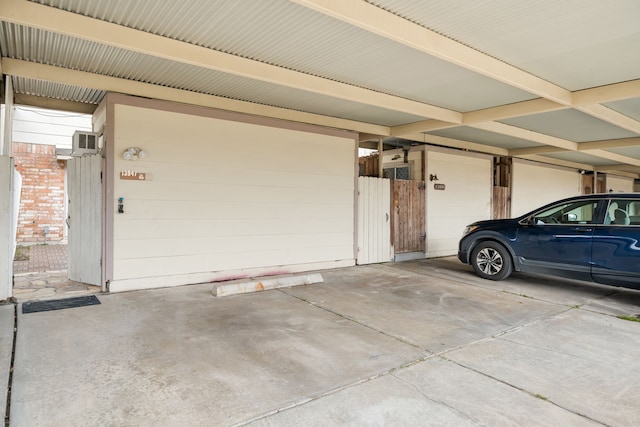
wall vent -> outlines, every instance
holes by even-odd
[[[99,150],[98,143],[98,134],[96,133],[81,131],[75,131],[73,135],[72,149],[71,156],[81,156],[91,154],[97,154]]]

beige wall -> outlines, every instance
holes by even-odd
[[[633,178],[619,177],[611,175],[607,175],[606,179],[607,187],[607,191],[613,190],[613,192],[633,192],[634,180]]]
[[[488,156],[478,155],[452,150],[433,148],[427,148],[426,155],[426,186],[427,192],[426,197],[427,257],[433,257],[453,255],[457,253],[459,241],[465,226],[475,221],[489,219],[491,215],[492,185],[492,158]],[[445,190],[434,190],[434,184],[445,184]],[[437,175],[438,181],[430,182],[428,178],[431,173]]]
[[[113,213],[113,267],[110,290],[114,291],[186,284],[261,274],[272,274],[354,265],[354,197],[356,149],[354,136],[339,136],[145,108],[127,105],[116,105],[114,115],[114,165],[113,202],[124,196],[124,214]],[[121,153],[130,146],[138,146],[149,154],[144,160],[125,161]],[[146,181],[122,180],[119,175],[123,169],[146,173]]]
[[[517,217],[545,204],[560,199],[581,194],[580,188],[581,176],[577,170],[514,159],[512,173],[512,216]]]

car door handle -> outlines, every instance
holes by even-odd
[[[593,230],[593,228],[577,227],[572,230],[574,231],[579,232],[583,232],[585,233],[594,231]]]

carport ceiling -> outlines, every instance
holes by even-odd
[[[373,0],[140,0],[133,2],[101,0],[1,0],[0,5],[0,46],[2,74],[12,83],[16,103],[90,112],[107,91],[168,100],[358,131],[362,141],[414,141],[545,162],[639,178],[640,169],[640,3],[636,0]]]

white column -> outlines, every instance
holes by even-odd
[[[5,300],[12,296],[13,276],[13,260],[15,252],[15,231],[14,224],[15,220],[14,207],[17,202],[14,187],[14,165],[12,155],[12,128],[13,106],[13,90],[10,77],[5,76],[4,81],[5,88],[4,97],[5,101],[4,116],[4,121],[1,128],[3,138],[0,155],[0,300]]]
[[[13,90],[11,76],[4,76],[4,97],[5,101],[4,116],[4,121],[1,125],[2,135],[2,147],[0,154],[10,157],[12,156],[12,132],[13,110]]]

